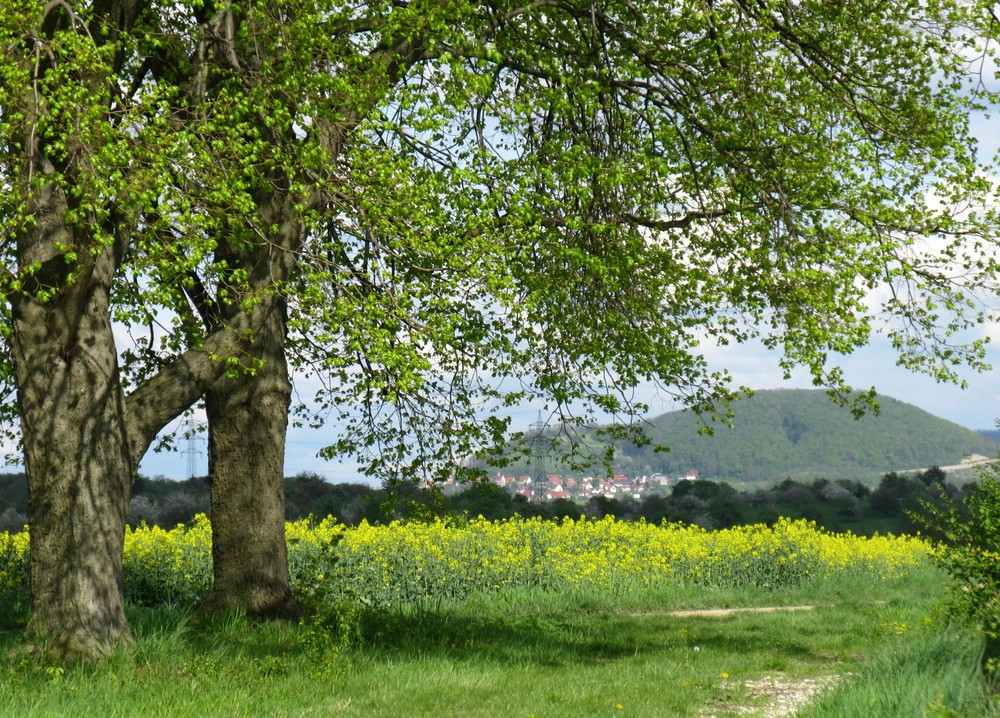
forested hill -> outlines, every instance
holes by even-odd
[[[786,479],[839,478],[859,479],[876,483],[883,473],[961,464],[964,457],[974,454],[995,458],[1000,454],[1000,444],[985,432],[975,432],[887,396],[878,395],[879,414],[855,418],[849,410],[832,402],[823,390],[762,390],[731,405],[734,415],[731,429],[723,423],[714,423],[714,436],[698,432],[705,422],[687,411],[671,412],[651,419],[646,431],[653,443],[640,448],[625,444],[617,446],[614,470],[632,476],[659,474],[675,476],[697,471],[702,478],[767,483]],[[529,462],[525,460],[500,467],[501,472],[512,474],[534,473],[540,463],[548,473],[579,474],[549,456]],[[592,456],[601,456],[602,450],[586,435],[579,440]],[[668,452],[656,452],[656,445],[670,447]]]
[[[653,419],[649,432],[654,444],[669,446],[671,451],[657,453],[650,447],[622,446],[616,468],[630,475],[654,473],[676,474],[697,470],[702,477],[750,481],[767,481],[794,478],[876,475],[890,471],[959,464],[966,455],[979,454],[993,458],[1000,450],[1000,445],[972,431],[887,396],[878,396],[879,414],[855,419],[850,411],[833,403],[822,390],[768,390],[733,404],[733,428],[716,424],[714,437],[699,434],[699,418],[687,412],[672,412]]]

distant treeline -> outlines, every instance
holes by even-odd
[[[811,519],[827,530],[868,535],[875,533],[913,533],[924,528],[913,516],[921,514],[925,503],[936,504],[946,497],[957,503],[976,485],[968,482],[959,487],[946,481],[946,473],[934,467],[921,473],[907,474],[887,473],[874,489],[858,481],[843,479],[832,481],[822,478],[803,483],[788,479],[770,488],[739,491],[728,483],[703,480],[677,482],[667,491],[648,493],[640,499],[629,497],[613,498],[597,496],[582,504],[565,499],[532,504],[519,495],[513,495],[490,483],[476,484],[457,494],[443,497],[411,490],[402,494],[394,503],[395,515],[429,513],[435,510],[499,519],[515,515],[554,518],[602,517],[611,515],[623,520],[644,520],[651,523],[670,522],[692,523],[711,529],[758,523],[772,524],[781,517]]]
[[[285,479],[287,519],[333,517],[344,524],[356,525],[363,520],[373,524],[404,518],[464,515],[498,519],[514,516],[551,518],[615,516],[619,519],[694,523],[710,529],[752,523],[772,523],[780,517],[809,519],[832,531],[852,531],[859,534],[912,532],[919,529],[911,517],[926,502],[937,502],[943,494],[959,500],[974,484],[965,484],[960,488],[946,481],[946,473],[935,467],[919,474],[885,474],[874,489],[857,481],[816,479],[805,483],[788,479],[768,489],[738,491],[727,483],[703,480],[678,482],[668,490],[648,493],[640,499],[595,497],[582,504],[565,499],[534,504],[491,483],[477,483],[452,496],[407,485],[377,489],[361,483],[331,484],[314,474],[302,473]],[[182,481],[140,477],[135,485],[128,515],[129,524],[157,525],[168,528],[191,521],[197,513],[209,513],[209,482],[203,477]],[[27,520],[27,489],[24,474],[0,474],[0,531],[18,531]]]

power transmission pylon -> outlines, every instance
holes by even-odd
[[[531,449],[531,472],[533,500],[539,502],[543,500],[545,489],[547,485],[547,467],[545,459],[545,442],[544,431],[547,425],[543,420],[541,410],[539,410],[537,420],[529,426],[529,442]]]
[[[186,456],[187,468],[187,479],[195,478],[198,472],[199,458],[202,453],[196,442],[204,440],[194,432],[204,424],[189,419],[182,424],[182,429],[186,436],[186,448],[180,452]]]

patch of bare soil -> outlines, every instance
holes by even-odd
[[[731,701],[716,701],[712,706],[701,712],[702,718],[715,718],[720,716],[744,715],[759,718],[788,718],[794,716],[797,710],[807,704],[820,693],[839,679],[838,675],[826,675],[796,679],[781,674],[747,681],[742,684],[746,694],[755,705],[747,705]],[[783,606],[674,611],[669,614],[676,617],[724,617],[742,613],[763,613],[805,611],[815,610],[813,605]]]
[[[832,685],[840,678],[836,675],[827,675],[796,679],[779,674],[778,675],[747,681],[744,685],[749,696],[767,701],[762,705],[744,705],[730,702],[718,701],[701,713],[702,718],[715,718],[719,716],[744,715],[759,718],[788,718],[794,716],[797,710],[803,707],[828,687]]]
[[[670,612],[668,615],[675,617],[724,617],[734,615],[740,613],[769,613],[781,611],[785,612],[813,610],[816,607],[809,605],[804,605],[800,606],[780,606],[770,607],[736,608],[693,610],[687,610]]]

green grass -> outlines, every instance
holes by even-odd
[[[927,632],[900,645],[882,648],[860,666],[856,672],[798,714],[798,718],[869,718],[873,716],[906,716],[973,717],[1000,714],[996,706],[990,707],[983,699],[978,663],[979,642],[967,634],[952,630],[940,632]]]
[[[504,595],[421,609],[357,613],[347,621],[347,634],[317,624],[296,626],[253,625],[238,617],[194,625],[185,610],[135,609],[129,615],[138,640],[133,650],[113,656],[101,667],[54,667],[21,650],[17,631],[0,635],[0,715],[5,716],[397,716],[526,717],[595,716],[732,716],[742,706],[763,705],[764,699],[745,690],[745,681],[772,675],[790,682],[812,676],[842,675],[837,687],[819,701],[810,716],[893,715],[986,716],[974,670],[979,643],[928,618],[944,580],[928,568],[896,583],[870,581],[828,582],[772,592],[689,589],[616,598],[589,593]],[[722,618],[670,616],[677,609],[815,604],[815,611],[737,614]],[[914,695],[902,712],[860,711],[893,688]]]

